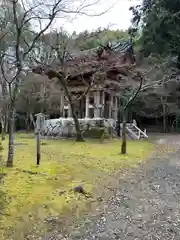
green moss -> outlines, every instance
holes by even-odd
[[[106,129],[103,127],[95,127],[93,128],[87,129],[83,134],[83,136],[86,138],[99,139],[103,138],[101,137],[104,136],[104,138],[108,139],[110,136],[109,131],[108,133],[108,129]]]
[[[15,141],[25,143],[28,145],[17,145],[15,151],[14,168],[10,169],[3,168],[6,174],[4,177],[4,183],[0,186],[0,190],[6,193],[8,204],[5,205],[5,215],[1,217],[0,240],[9,239],[8,234],[18,240],[25,239],[25,236],[33,232],[34,235],[41,235],[41,231],[46,231],[44,220],[47,216],[57,216],[71,212],[75,209],[76,213],[86,208],[88,200],[83,197],[73,193],[72,188],[80,184],[89,192],[92,192],[94,187],[98,185],[102,187],[106,184],[107,176],[122,169],[133,167],[138,163],[143,161],[152,150],[154,146],[146,141],[128,141],[128,155],[120,155],[120,150],[121,142],[116,140],[110,141],[103,144],[96,142],[89,141],[79,143],[67,140],[57,141],[49,140],[47,144],[41,145],[41,163],[39,167],[36,167],[36,149],[35,140],[24,136],[18,135]],[[7,154],[7,141],[4,144],[4,158]]]

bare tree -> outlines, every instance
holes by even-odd
[[[139,87],[137,89],[133,90],[130,96],[126,101],[125,105],[124,105],[122,110],[123,114],[123,118],[122,133],[122,141],[121,150],[121,154],[126,154],[126,127],[127,117],[127,113],[128,109],[135,99],[139,93],[142,87],[143,82],[143,78],[141,74],[138,71],[136,75],[136,76],[133,77],[137,79],[135,80],[139,80]]]
[[[5,133],[7,132],[8,124],[7,119],[8,121],[8,112],[9,98],[8,93],[7,84],[3,77],[2,76],[1,74],[0,77],[0,86],[1,90],[0,107],[0,115],[1,131],[1,139],[2,141],[5,140]]]
[[[168,93],[167,89],[169,85],[171,85],[175,86],[175,79],[177,75],[177,73],[173,68],[169,66],[169,62],[167,59],[167,61],[156,64],[150,64],[147,66],[141,66],[138,70],[138,68],[135,69],[135,73],[133,77],[135,81],[139,82],[139,86],[134,89],[129,90],[125,95],[123,92],[121,96],[124,102],[122,109],[120,109],[123,115],[122,139],[121,154],[126,154],[126,129],[127,113],[129,108],[136,100],[139,95],[140,98],[144,94],[158,93],[159,95],[157,99],[158,103],[158,104],[162,106],[162,110],[164,129],[165,130],[167,126],[166,120],[167,116],[168,107],[167,98],[169,93]],[[147,97],[145,101],[149,101],[147,99]]]
[[[60,31],[54,31],[49,34],[47,34],[42,37],[42,41],[45,47],[38,50],[44,54],[40,54],[41,62],[36,59],[34,59],[40,67],[33,68],[33,72],[43,75],[41,74],[47,75],[50,79],[57,78],[60,86],[66,97],[70,107],[75,126],[76,132],[76,141],[84,141],[81,128],[79,123],[78,118],[76,111],[76,106],[79,101],[85,96],[86,96],[90,89],[93,87],[97,80],[94,73],[97,75],[97,72],[100,71],[102,66],[99,66],[96,70],[91,76],[87,82],[84,76],[84,70],[78,63],[78,61],[74,61],[75,59],[80,57],[78,52],[75,53],[75,57],[73,53],[72,53],[75,42],[70,36],[67,36],[65,32],[61,29]],[[71,93],[69,86],[71,79],[78,77],[78,79],[84,87],[84,91],[78,94],[77,96]],[[67,66],[67,62],[73,60],[72,66]],[[54,93],[58,91],[54,88]]]
[[[7,164],[8,168],[13,166],[14,147],[14,126],[16,106],[16,99],[20,84],[22,83],[25,74],[28,69],[28,62],[30,57],[35,50],[36,52],[36,45],[39,40],[44,33],[49,29],[56,19],[60,18],[64,18],[71,14],[84,14],[89,15],[86,10],[98,1],[82,1],[78,0],[74,1],[64,0],[58,0],[46,1],[39,0],[35,1],[22,0],[20,1],[16,0],[12,0],[12,4],[7,5],[9,17],[10,15],[14,21],[11,22],[12,26],[12,33],[15,38],[9,45],[4,54],[3,59],[1,63],[1,69],[3,77],[6,81],[8,85],[8,92],[10,101],[9,104],[9,143]],[[5,68],[8,69],[8,77],[5,71]],[[37,29],[37,31],[33,31],[32,29]]]
[[[0,90],[1,94],[0,101],[0,113],[1,133],[1,140],[3,140],[5,139],[5,135],[4,135],[7,130],[8,124],[7,125],[8,113],[8,103],[9,99],[8,94],[8,88],[7,83],[3,77],[3,75],[1,69],[0,70]],[[0,11],[1,16],[0,21],[0,65],[2,64],[3,60],[4,54],[8,47],[8,41],[11,41],[11,37],[8,33],[8,30],[10,30],[10,26],[8,25],[10,20],[9,18],[7,19],[6,20],[7,15],[7,11],[5,11],[5,9],[2,3]],[[8,71],[6,67],[4,70],[8,75]]]
[[[84,96],[86,96],[90,89],[95,85],[101,85],[103,86],[109,72],[118,71],[118,73],[127,76],[128,74],[131,63],[124,63],[124,54],[118,53],[115,52],[112,45],[109,43],[93,49],[81,52],[72,52],[73,46],[72,47],[73,42],[69,45],[69,40],[65,37],[62,32],[54,32],[47,36],[42,36],[45,43],[45,49],[41,49],[44,54],[49,46],[49,54],[45,54],[44,57],[40,57],[40,60],[36,59],[35,60],[38,66],[34,67],[33,72],[39,74],[43,75],[47,75],[50,79],[57,78],[66,96],[71,109],[73,119],[75,124],[76,132],[76,141],[83,141],[82,134],[80,126],[76,112],[76,105],[79,100]],[[84,90],[78,97],[74,96],[71,92],[71,81],[81,82],[81,86],[84,85]]]
[[[59,91],[57,94],[53,92],[51,85],[51,83],[47,77],[44,77],[38,76],[32,73],[28,73],[20,87],[16,102],[16,110],[26,116],[24,117],[27,134],[28,133],[32,126],[31,115],[38,114],[36,113],[42,112],[46,113],[48,111],[52,108],[56,112],[60,110],[56,109],[55,108],[54,103],[58,108],[59,106]],[[59,86],[56,86],[56,90],[57,88]]]

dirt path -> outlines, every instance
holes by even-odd
[[[76,228],[70,236],[66,237],[56,234],[47,239],[57,240],[66,239],[77,240],[75,239],[90,240],[96,239],[99,240],[158,240],[180,240],[180,136],[176,136],[176,140],[174,137],[168,137],[157,141],[157,144],[168,144],[169,147],[175,147],[177,151],[174,153],[168,153],[165,151],[156,153],[145,166],[142,166],[127,174],[125,179],[120,179],[119,184],[109,200],[104,203],[104,208],[103,212],[100,216],[90,217],[82,227]]]

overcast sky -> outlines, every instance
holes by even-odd
[[[132,15],[129,9],[130,6],[139,4],[142,0],[101,0],[101,4],[94,6],[94,10],[92,9],[91,8],[91,12],[95,11],[99,13],[107,9],[113,5],[114,2],[116,4],[106,13],[101,16],[95,17],[81,16],[77,16],[77,17],[73,16],[72,15],[71,20],[64,20],[63,24],[61,18],[61,22],[57,22],[55,25],[61,26],[71,33],[74,31],[79,32],[86,30],[86,29],[90,31],[93,30],[97,29],[98,27],[102,27],[102,28],[106,27],[110,25],[112,30],[113,29],[121,29],[125,30],[126,29],[130,26],[131,20]]]

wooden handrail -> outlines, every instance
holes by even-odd
[[[139,129],[136,125],[132,124],[139,132],[140,133],[142,133],[147,139],[148,137],[145,131],[143,132],[140,128]]]

